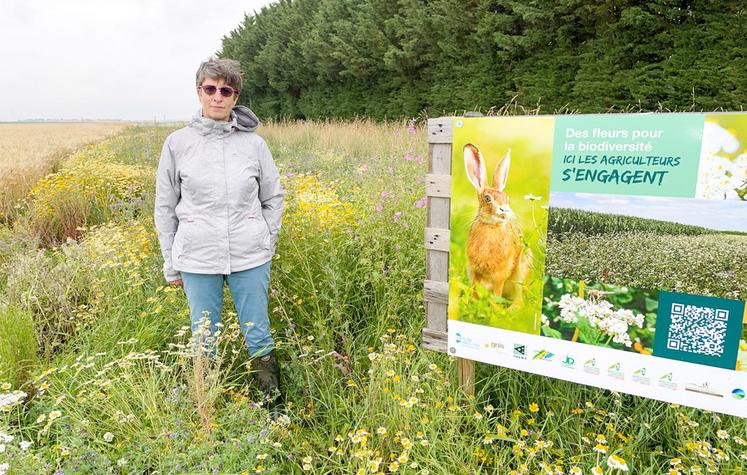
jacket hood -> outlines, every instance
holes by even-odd
[[[202,109],[198,110],[191,120],[190,125],[205,135],[211,133],[228,132],[234,128],[242,131],[253,132],[259,127],[260,121],[254,112],[249,108],[242,105],[234,106],[228,121],[218,121],[202,116]]]

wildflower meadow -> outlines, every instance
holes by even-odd
[[[272,271],[269,314],[281,364],[285,414],[271,419],[253,383],[235,312],[227,290],[223,326],[215,335],[219,355],[210,361],[191,356],[188,306],[183,290],[164,283],[152,216],[155,172],[163,140],[174,128],[133,126],[112,137],[70,153],[0,218],[0,413],[0,474],[173,474],[177,473],[444,474],[737,474],[747,472],[747,420],[479,364],[475,395],[467,396],[457,384],[455,361],[443,354],[422,350],[424,251],[427,200],[423,194],[428,152],[424,127],[414,121],[382,123],[358,120],[264,124],[260,129],[280,169],[287,205]],[[549,316],[560,333],[571,320],[574,302],[567,297]],[[715,252],[707,246],[708,236],[681,236],[703,243],[702,252]],[[630,321],[642,332],[645,308]],[[561,288],[558,299],[577,290]]]

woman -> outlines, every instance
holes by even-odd
[[[273,407],[278,400],[279,369],[269,328],[268,309],[268,289],[271,263],[282,220],[283,195],[278,172],[266,143],[255,132],[260,122],[249,108],[236,105],[242,82],[238,61],[224,59],[210,59],[200,65],[196,75],[197,94],[201,107],[189,125],[170,134],[164,144],[157,173],[154,218],[164,262],[164,277],[173,286],[183,286],[189,303],[193,335],[199,346],[211,353],[216,350],[197,337],[200,328],[206,327],[213,336],[221,319],[224,282],[228,284],[251,357],[253,375]]]

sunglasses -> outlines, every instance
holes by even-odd
[[[202,89],[204,93],[210,96],[214,95],[218,90],[222,96],[227,98],[232,96],[234,93],[237,94],[240,92],[228,86],[224,86],[219,88],[213,85],[206,85],[202,86],[198,86],[198,89]]]

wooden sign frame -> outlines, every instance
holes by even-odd
[[[454,116],[428,119],[427,134],[429,153],[428,170],[425,180],[425,194],[427,198],[427,222],[425,232],[426,266],[426,279],[424,283],[424,296],[426,315],[426,322],[423,332],[423,347],[435,351],[447,353],[448,343],[448,300],[449,278],[450,220],[451,190],[452,174],[451,170]],[[467,394],[474,394],[474,361],[459,358],[458,371],[459,383]]]

